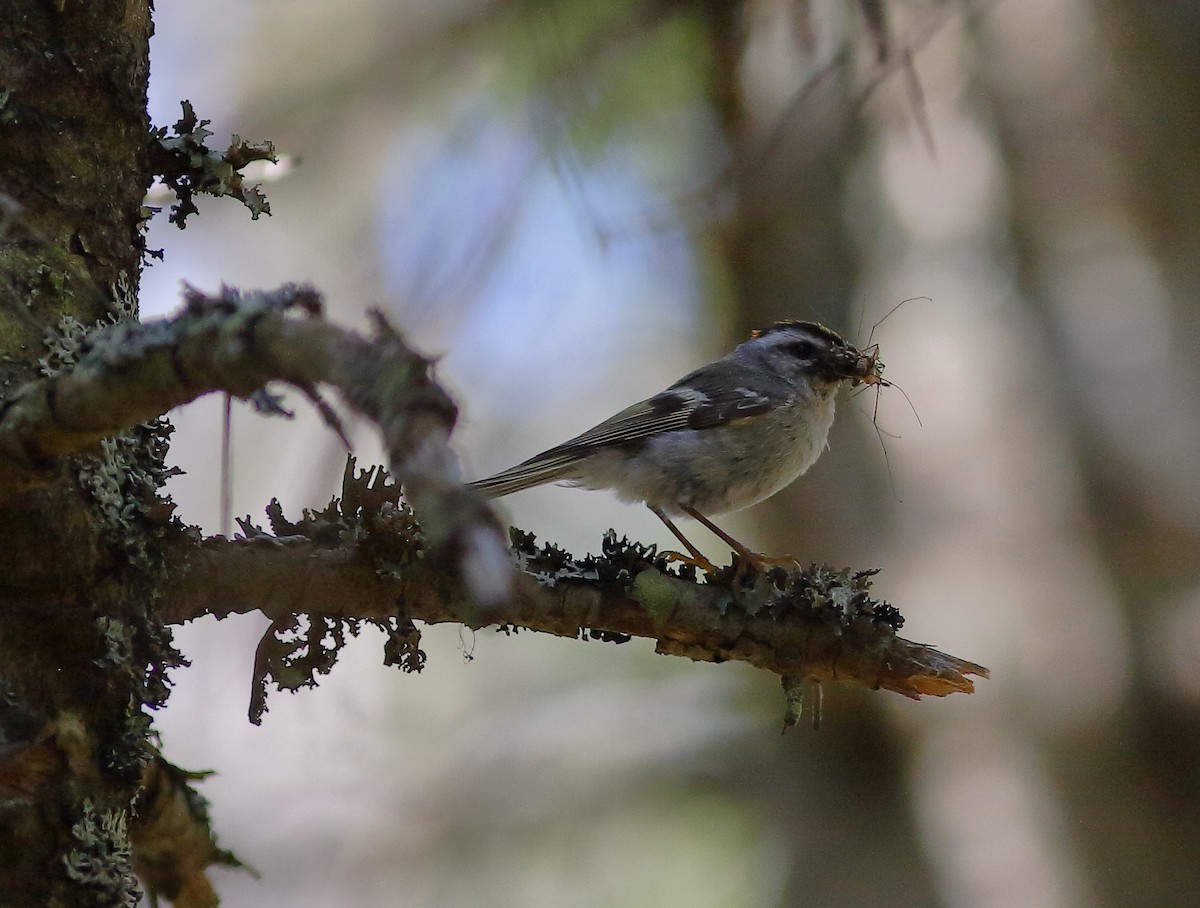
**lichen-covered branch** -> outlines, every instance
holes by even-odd
[[[311,287],[287,285],[271,292],[240,293],[227,288],[214,297],[187,288],[183,313],[174,318],[150,323],[123,322],[88,336],[74,367],[25,386],[0,406],[0,492],[54,476],[52,466],[64,455],[93,449],[105,438],[209,392],[224,391],[243,398],[259,394],[270,381],[285,381],[316,400],[318,384],[336,386],[349,406],[374,421],[381,430],[393,473],[405,484],[407,496],[420,513],[427,544],[432,550],[451,552],[476,602],[489,604],[506,596],[511,575],[502,530],[482,499],[461,484],[456,458],[446,442],[457,416],[454,404],[429,375],[430,361],[417,354],[377,315],[375,336],[368,338],[332,325],[320,318],[320,297]],[[322,407],[322,413],[335,422],[331,409]]]
[[[299,523],[287,521],[274,503],[269,511],[274,535],[243,523],[249,537],[231,541],[218,537],[175,550],[163,599],[165,621],[176,624],[201,616],[260,611],[274,621],[259,650],[251,718],[262,716],[264,686],[268,678],[292,689],[309,684],[334,665],[337,646],[322,650],[321,641],[341,637],[341,623],[373,622],[389,632],[390,661],[416,671],[424,661],[414,623],[460,622],[475,628],[525,629],[574,638],[593,637],[621,642],[634,636],[655,640],[658,652],[712,662],[738,660],[780,675],[789,690],[806,681],[840,681],[914,697],[974,691],[970,675],[987,677],[986,668],[897,636],[903,621],[894,607],[870,595],[871,572],[838,571],[822,566],[760,574],[727,569],[701,584],[686,566],[672,573],[656,550],[607,536],[602,555],[578,559],[551,546],[537,547],[531,536],[514,531],[514,555],[521,569],[513,597],[483,613],[475,612],[435,558],[423,557],[420,531],[407,508],[372,473],[356,476],[348,469],[343,496],[321,512],[307,512]],[[368,485],[376,500],[365,500]]]

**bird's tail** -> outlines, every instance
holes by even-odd
[[[564,479],[571,478],[574,467],[578,460],[577,456],[561,455],[546,457],[540,455],[492,476],[469,483],[470,487],[478,490],[490,498],[500,497],[519,491]]]

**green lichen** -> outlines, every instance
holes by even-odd
[[[30,302],[46,297],[53,301],[63,304],[67,304],[75,297],[70,285],[70,277],[68,273],[43,262],[34,269],[29,295]]]
[[[91,329],[70,314],[61,316],[55,325],[46,329],[43,341],[48,351],[47,355],[38,359],[39,369],[43,375],[49,377],[71,369],[76,365],[87,348],[87,338]]]
[[[110,319],[113,323],[136,320],[138,316],[138,300],[136,284],[131,280],[128,273],[123,270],[119,273],[117,280],[111,287]]]
[[[38,359],[39,371],[48,377],[74,368],[85,353],[91,350],[99,332],[116,324],[136,320],[138,308],[136,289],[126,272],[122,271],[110,289],[109,311],[106,317],[88,326],[71,314],[63,314],[54,325],[45,330],[42,340],[48,354]],[[54,287],[57,295],[69,298],[66,278],[43,267],[38,270],[50,286]]]
[[[99,761],[104,770],[125,784],[136,788],[140,783],[145,765],[154,754],[148,740],[152,732],[152,723],[150,718],[142,709],[136,698],[131,698],[123,722],[115,734],[101,741],[98,750]],[[133,654],[131,650],[131,666]]]
[[[134,908],[142,895],[132,868],[130,843],[125,811],[98,811],[90,800],[84,800],[80,818],[72,827],[72,847],[63,857],[67,876],[79,886],[80,903],[99,908]]]
[[[156,568],[158,561],[152,541],[164,528],[158,516],[165,504],[159,499],[158,491],[178,470],[165,465],[167,441],[174,428],[161,417],[153,422],[136,426],[118,436],[102,440],[100,455],[78,458],[78,477],[81,487],[87,492],[110,543],[122,550],[132,565],[144,569]]]
[[[658,621],[667,620],[678,605],[679,597],[678,581],[665,575],[654,569],[640,571],[634,578],[630,595]]]
[[[99,763],[111,778],[136,788],[147,758],[150,721],[143,707],[159,707],[168,699],[168,670],[185,662],[174,648],[170,631],[153,614],[158,574],[162,569],[161,542],[170,535],[185,531],[172,513],[173,504],[159,493],[168,478],[178,472],[164,462],[172,426],[162,418],[101,441],[99,453],[72,459],[79,486],[85,494],[102,539],[113,556],[111,574],[92,588],[91,601],[94,610],[95,646],[92,657],[104,689],[114,698],[114,721],[104,727],[98,749]],[[120,274],[111,289],[107,315],[89,327],[71,315],[63,315],[44,337],[47,355],[38,361],[43,375],[52,376],[75,368],[85,355],[128,355],[120,340],[126,325],[136,318],[136,292],[128,274]]]
[[[96,622],[101,634],[103,650],[93,661],[98,667],[125,666],[132,658],[134,630],[119,619],[102,616]]]

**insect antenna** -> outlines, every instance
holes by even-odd
[[[867,347],[870,347],[875,333],[879,326],[903,306],[910,302],[921,300],[932,302],[932,298],[928,296],[918,296],[905,299],[899,302],[895,305],[882,317],[874,323],[868,336]]]

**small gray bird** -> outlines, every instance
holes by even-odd
[[[842,382],[887,386],[876,346],[859,351],[827,327],[807,321],[783,321],[757,332],[723,358],[691,372],[660,393],[623,410],[588,431],[500,473],[470,484],[491,498],[552,482],[591,489],[612,489],[622,500],[645,502],[690,553],[670,555],[711,572],[714,567],[672,522],[669,515],[690,515],[726,542],[744,560],[759,567],[772,560],[752,552],[705,517],[743,509],[776,493],[808,470],[825,447],[834,415],[836,393]]]

